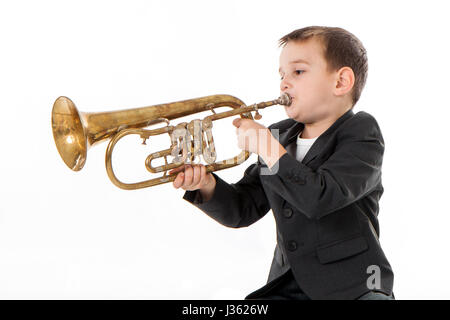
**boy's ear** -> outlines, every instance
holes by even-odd
[[[349,67],[342,67],[336,74],[336,82],[335,93],[338,95],[343,95],[351,91],[354,85],[355,79],[354,73],[352,69]]]

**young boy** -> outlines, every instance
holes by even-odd
[[[352,109],[358,100],[366,81],[368,69],[366,50],[354,35],[341,28],[312,26],[293,31],[280,39],[282,50],[280,57],[281,92],[289,94],[292,99],[291,105],[284,107],[289,118],[266,128],[253,120],[239,118],[234,120],[239,148],[258,154],[258,161],[247,168],[242,179],[230,185],[214,173],[206,174],[204,165],[187,165],[171,172],[179,172],[173,183],[174,187],[186,190],[184,198],[223,225],[234,228],[246,227],[260,219],[271,209],[276,219],[277,243],[267,285],[245,297],[252,299],[393,299],[393,271],[378,241],[379,229],[377,217],[379,210],[378,202],[383,192],[381,177],[384,142],[380,129],[374,117],[363,111],[353,113]],[[271,129],[278,129],[278,139],[271,134]],[[258,141],[248,144],[248,137]]]

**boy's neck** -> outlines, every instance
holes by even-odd
[[[300,138],[306,139],[310,139],[315,138],[319,136],[323,133],[330,127],[331,127],[336,120],[340,118],[343,114],[347,112],[351,108],[348,108],[343,111],[339,113],[318,121],[316,122],[306,124],[305,122],[305,125],[300,135]]]

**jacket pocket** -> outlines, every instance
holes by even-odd
[[[324,264],[344,259],[366,251],[368,248],[367,240],[362,236],[357,237],[341,241],[337,243],[320,246],[316,248],[316,252],[320,263]]]

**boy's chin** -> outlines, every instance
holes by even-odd
[[[293,119],[298,118],[299,118],[299,110],[294,106],[285,106],[285,111],[288,117]]]

